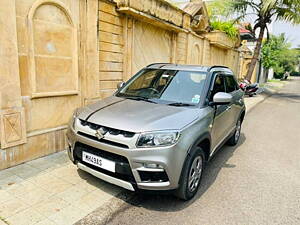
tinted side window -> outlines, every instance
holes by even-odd
[[[238,83],[236,78],[234,76],[234,81],[236,86],[236,90],[239,90],[240,88],[239,83]]]
[[[238,89],[236,88],[237,86],[236,82],[233,76],[227,76],[225,77],[226,81],[226,92],[229,93],[234,91]]]
[[[149,88],[151,85],[153,81],[156,77],[157,73],[157,70],[150,70],[146,72],[144,76],[141,76],[136,79],[135,83],[128,88],[130,91],[142,88]]]
[[[210,96],[210,100],[212,100],[214,95],[219,92],[225,92],[225,84],[224,77],[219,75],[217,75],[217,78],[216,76],[214,84],[213,89]]]

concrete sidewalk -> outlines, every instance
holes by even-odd
[[[287,81],[269,82],[265,83],[262,88],[262,92],[259,94],[252,97],[245,96],[245,102],[247,110],[248,111],[249,111],[259,103],[263,101],[269,96],[277,92],[285,86],[289,81],[290,80],[285,80]],[[288,79],[292,80],[294,78],[292,77]]]
[[[103,210],[103,216],[97,219],[99,222],[111,211],[120,206],[123,201],[114,197],[125,190],[102,181],[85,172],[78,170],[69,160],[66,152],[64,151],[19,165],[11,168],[0,171],[0,225],[6,224],[17,225],[31,225],[35,224],[58,225],[58,224],[65,225],[72,224],[80,220],[97,209]],[[248,111],[260,102],[267,98],[268,94],[262,94],[250,98],[245,96],[246,106]],[[108,207],[109,211],[105,211]]]
[[[0,171],[0,225],[6,224],[17,225],[45,224],[49,225],[60,224],[65,225],[72,224],[84,217],[107,202],[121,191],[121,188],[104,182],[82,171],[77,170],[76,166],[70,163],[66,152],[61,152],[48,156],[14,167]]]
[[[244,100],[246,105],[246,111],[248,112],[259,103],[265,100],[268,96],[269,95],[263,94],[259,94],[261,95],[256,95],[252,97],[245,96]]]

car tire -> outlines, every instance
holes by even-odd
[[[241,132],[241,128],[242,122],[240,118],[237,122],[234,133],[233,134],[230,138],[227,143],[228,145],[233,146],[237,145],[238,142],[240,137]]]
[[[187,157],[182,173],[180,181],[180,185],[175,194],[179,198],[186,201],[192,199],[195,195],[197,192],[200,185],[201,179],[205,164],[205,155],[203,150],[199,147],[195,147]]]

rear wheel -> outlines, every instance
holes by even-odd
[[[235,131],[231,138],[229,139],[227,143],[229,144],[227,145],[234,146],[238,143],[240,137],[241,131],[241,123],[242,125],[241,119],[239,119],[236,125]]]
[[[180,181],[180,186],[177,191],[176,194],[177,197],[184,200],[188,200],[194,197],[197,192],[198,188],[199,188],[205,161],[205,156],[203,150],[199,147],[197,147],[192,150],[191,155],[186,157],[188,157],[182,172],[181,183]]]

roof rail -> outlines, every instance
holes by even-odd
[[[164,67],[162,66],[173,64],[171,63],[153,63],[151,64],[150,64],[146,67],[148,68],[155,65],[160,66],[159,68]]]
[[[209,72],[215,71],[213,70],[216,69],[220,69],[220,72],[222,70],[224,72],[232,73],[233,75],[233,72],[229,67],[225,66],[213,66],[209,68],[208,71]]]
[[[218,68],[231,69],[229,67],[220,65],[215,65],[210,67],[209,67],[208,71],[212,70],[210,69]]]

